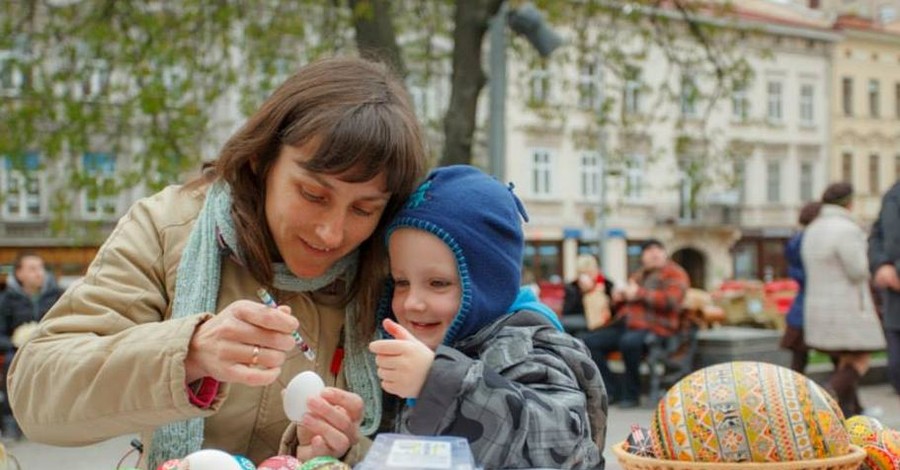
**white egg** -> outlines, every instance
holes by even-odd
[[[307,399],[312,396],[318,395],[326,387],[323,381],[315,372],[309,371],[305,371],[295,376],[288,385],[285,391],[283,404],[286,416],[293,422],[298,422],[307,411]]]
[[[182,462],[187,462],[189,470],[242,470],[240,465],[236,459],[231,455],[221,450],[209,449],[204,449],[190,454],[184,458]]]

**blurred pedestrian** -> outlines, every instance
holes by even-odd
[[[661,337],[667,337],[675,334],[681,329],[681,306],[690,284],[688,275],[678,264],[670,260],[663,244],[659,240],[651,239],[642,244],[641,257],[642,268],[631,276],[626,289],[613,291],[613,307],[617,313],[610,326],[597,330],[584,338],[603,377],[611,403],[618,402],[619,408],[631,408],[639,406],[640,382],[639,368],[642,358],[647,349],[646,340],[651,333]],[[614,351],[621,351],[625,368],[624,381],[617,381],[608,366],[606,355]]]
[[[4,397],[0,411],[0,429],[3,437],[20,438],[20,432],[11,411],[6,393],[6,379],[9,367],[16,351],[34,332],[37,324],[60,297],[62,292],[52,275],[47,273],[43,258],[33,251],[22,251],[15,258],[13,275],[8,278],[6,291],[0,297],[0,348],[3,354],[3,383],[1,387]]]
[[[860,379],[868,370],[871,352],[885,349],[885,338],[875,310],[869,286],[866,233],[854,220],[849,210],[852,204],[853,189],[850,184],[842,182],[830,185],[824,192],[819,216],[807,227],[801,247],[801,254],[806,276],[806,294],[804,302],[804,337],[809,347],[838,356],[838,364],[828,383],[845,415],[849,417],[863,412],[858,396],[858,386]]]
[[[895,391],[900,395],[900,277],[897,272],[900,267],[900,181],[897,181],[883,197],[878,218],[873,226],[869,239],[869,263],[871,272],[874,278],[874,285],[881,297],[884,333],[886,338],[888,354],[888,372],[890,381]]]
[[[805,273],[801,253],[801,246],[805,228],[818,216],[822,203],[817,201],[805,204],[800,211],[798,220],[801,230],[792,237],[785,245],[785,255],[788,265],[788,275],[798,283],[798,289],[786,317],[786,328],[781,343],[781,347],[792,352],[791,368],[804,375],[809,356],[809,349],[804,340],[803,331],[803,318],[805,279]]]
[[[595,256],[588,254],[580,254],[576,260],[577,275],[574,280],[566,284],[564,290],[564,299],[562,312],[563,316],[572,315],[584,315],[585,310],[583,298],[585,294],[596,288],[601,289],[609,299],[612,299],[614,282],[603,273]]]

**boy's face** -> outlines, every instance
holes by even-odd
[[[390,269],[394,284],[394,291],[392,301],[392,309],[399,323],[430,348],[434,350],[442,343],[447,330],[453,321],[460,307],[462,290],[455,258],[449,247],[433,234],[420,230],[408,228],[399,228],[392,233],[389,242]]]

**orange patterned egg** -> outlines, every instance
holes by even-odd
[[[866,442],[862,447],[866,452],[866,458],[860,468],[862,470],[896,470],[900,469],[900,432],[890,429],[883,429],[877,434],[877,438],[873,441]]]
[[[772,364],[757,362],[732,362],[711,366],[692,373],[673,386],[660,401],[652,420],[650,431],[655,455],[662,459],[705,462],[779,462],[804,460],[844,455],[849,452],[850,437],[843,424],[843,415],[835,402],[822,388],[806,377],[789,369]]]

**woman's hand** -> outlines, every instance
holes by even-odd
[[[369,346],[370,351],[376,355],[377,372],[384,390],[402,398],[415,398],[419,395],[431,368],[435,354],[431,349],[416,338],[399,324],[389,319],[385,319],[383,325],[386,331],[396,339],[390,340],[380,340],[371,342]]]
[[[197,327],[191,339],[185,363],[187,384],[206,376],[222,382],[241,383],[254,386],[267,385],[275,381],[281,372],[280,368],[286,358],[286,353],[296,346],[290,334],[297,329],[299,323],[287,306],[272,308],[260,303],[246,300],[239,300],[230,304],[215,316]]]
[[[364,410],[364,403],[361,397],[351,392],[329,387],[324,390],[320,395],[311,397],[307,401],[308,410],[299,423],[297,427],[298,444],[296,457],[302,461],[306,461],[315,457],[328,455],[337,458],[342,458],[359,440],[359,426],[362,421]]]

